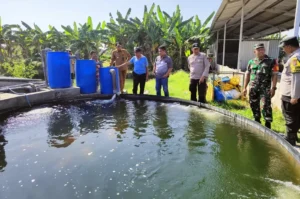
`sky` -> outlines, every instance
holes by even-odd
[[[193,16],[198,15],[203,22],[213,11],[217,11],[223,0],[144,0],[0,0],[0,16],[2,20],[2,24],[19,24],[23,21],[32,26],[35,23],[44,31],[48,30],[48,25],[55,26],[58,30],[62,30],[61,25],[72,25],[74,21],[82,24],[87,21],[88,16],[92,17],[94,26],[99,23],[97,22],[109,21],[109,13],[111,13],[115,18],[117,10],[121,12],[123,16],[127,13],[128,9],[131,8],[131,18],[137,17],[142,18],[144,10],[144,5],[147,5],[149,9],[153,3],[160,6],[162,10],[170,14],[172,14],[175,10],[177,5],[179,5],[184,19],[187,19]],[[291,30],[283,33],[291,36],[294,32]]]
[[[112,13],[115,18],[117,10],[121,12],[123,16],[126,14],[128,9],[131,8],[131,17],[137,17],[142,18],[144,10],[144,5],[148,5],[148,10],[152,4],[160,5],[161,10],[165,11],[171,15],[175,10],[177,5],[179,5],[184,19],[188,19],[192,16],[198,15],[203,22],[213,11],[217,11],[223,0],[142,0],[67,0],[0,0],[0,15],[2,19],[2,24],[21,24],[21,20],[31,25],[36,24],[44,31],[48,29],[48,25],[54,26],[58,29],[61,29],[61,25],[72,25],[74,21],[79,23],[83,23],[87,21],[88,16],[91,16],[93,20],[93,24],[98,24],[98,22],[107,21],[109,20],[109,13]]]

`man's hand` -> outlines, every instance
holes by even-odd
[[[273,88],[272,88],[269,93],[272,99],[274,97],[275,93],[275,89]]]
[[[204,76],[200,78],[199,83],[203,83],[204,82],[206,78]]]
[[[290,102],[293,106],[294,105],[298,103],[298,99],[291,99]]]
[[[162,77],[165,78],[166,78],[170,75],[168,74],[166,74]]]
[[[247,94],[247,89],[245,88],[242,93],[243,96],[246,96]]]

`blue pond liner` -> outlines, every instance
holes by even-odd
[[[111,69],[114,69],[116,74],[116,84],[118,92],[119,90],[119,72],[118,68],[114,67],[103,67],[99,69],[100,75],[100,93],[103,94],[114,94],[112,78],[112,76],[110,72]]]
[[[47,61],[48,77],[49,87],[53,89],[60,88],[68,88],[72,86],[71,80],[70,59],[69,54],[66,52],[48,52],[47,54],[47,58],[46,63]]]
[[[88,94],[95,93],[97,90],[96,68],[96,62],[93,60],[76,60],[76,83],[77,85],[80,89],[80,93],[84,94]]]

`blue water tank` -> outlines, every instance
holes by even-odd
[[[116,74],[116,81],[117,91],[121,90],[120,89],[119,80],[119,72],[118,68],[114,67],[103,67],[99,69],[100,75],[100,93],[103,94],[114,94],[112,78],[112,76],[110,72],[111,69],[114,69]]]
[[[48,73],[48,77],[49,87],[53,89],[60,88],[68,88],[72,86],[71,79],[70,62],[70,58],[68,53],[66,52],[48,52],[47,55],[47,61],[46,59]]]
[[[76,60],[76,83],[79,88],[80,88],[80,92],[83,94],[87,94],[94,93],[97,91],[97,87],[96,70],[96,62],[93,60]]]

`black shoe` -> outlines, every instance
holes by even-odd
[[[255,119],[256,122],[261,123],[260,119]]]
[[[266,121],[265,124],[266,127],[270,129],[271,129],[271,122]]]

